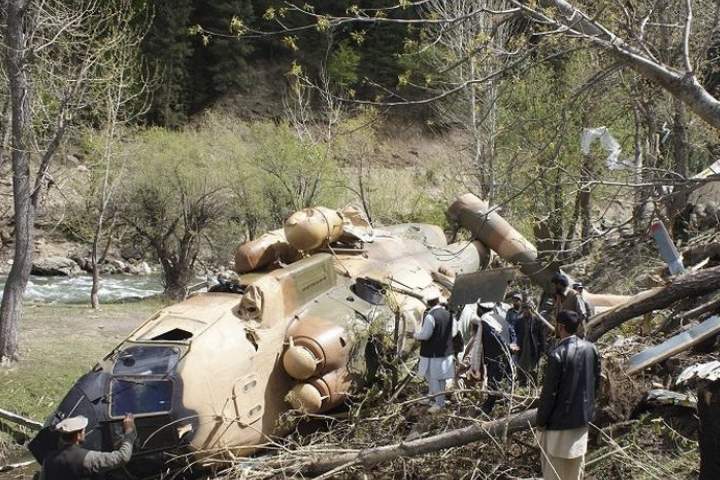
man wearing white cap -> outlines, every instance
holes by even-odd
[[[49,454],[44,460],[39,480],[79,480],[90,478],[99,473],[118,468],[128,463],[132,455],[133,443],[137,436],[133,416],[127,414],[123,420],[124,437],[118,449],[111,452],[101,452],[86,449],[80,446],[85,438],[85,429],[88,424],[88,419],[83,416],[70,417],[58,423],[55,428],[60,434],[60,444],[59,449]]]
[[[453,378],[455,374],[454,361],[454,353],[453,339],[458,333],[457,324],[449,311],[440,305],[440,292],[434,288],[425,298],[428,309],[425,313],[420,330],[415,332],[415,337],[421,344],[418,371],[428,382],[430,395],[434,397],[435,405],[428,411],[435,412],[445,407],[445,396],[442,392],[446,390],[447,380]]]

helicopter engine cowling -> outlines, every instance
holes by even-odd
[[[320,318],[305,318],[295,322],[289,329],[288,347],[283,355],[283,365],[288,375],[298,380],[304,380],[344,366],[347,362],[349,357],[349,343],[345,331],[341,326]]]
[[[297,385],[291,389],[286,398],[288,402],[294,409],[301,410],[308,413],[318,413],[330,410],[342,404],[348,397],[348,392],[351,387],[352,383],[349,373],[345,367],[332,371],[322,376],[311,379],[306,382]]]
[[[279,260],[285,263],[291,263],[301,258],[298,250],[289,244],[282,229],[278,229],[264,234],[256,239],[248,241],[239,246],[235,254],[235,264],[234,268],[236,272],[241,274],[258,270],[266,267]]]
[[[343,235],[343,217],[339,212],[323,207],[302,209],[292,214],[284,223],[284,232],[289,244],[298,250],[305,252],[309,252],[336,241]]]

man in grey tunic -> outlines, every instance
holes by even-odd
[[[80,446],[84,440],[88,420],[85,416],[70,417],[58,423],[55,428],[61,435],[61,442],[58,450],[53,452],[44,460],[39,480],[80,480],[89,479],[100,473],[120,467],[128,463],[132,455],[133,443],[137,437],[133,416],[128,414],[123,420],[123,428],[124,436],[118,449],[111,452],[101,452],[86,449]]]
[[[449,311],[440,305],[439,293],[434,292],[425,299],[429,308],[425,313],[420,330],[416,331],[415,338],[421,342],[419,368],[418,373],[428,381],[430,395],[434,398],[435,404],[429,411],[434,412],[444,408],[446,399],[443,393],[446,389],[447,380],[454,378],[455,370],[453,339],[457,334],[457,323],[453,318]]]

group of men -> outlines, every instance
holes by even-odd
[[[542,302],[554,321],[554,326],[538,312],[533,302],[516,293],[511,296],[512,306],[504,316],[499,304],[478,300],[477,304],[466,306],[462,312],[450,312],[441,302],[439,292],[427,298],[428,305],[421,327],[414,335],[420,342],[419,374],[427,380],[432,403],[429,412],[437,412],[445,407],[447,382],[462,371],[467,381],[486,380],[487,394],[481,409],[485,414],[490,415],[506,384],[516,378],[521,385],[537,382],[537,370],[542,355],[547,357],[537,415],[538,438],[544,478],[548,480],[573,480],[582,478],[589,423],[593,417],[595,400],[600,382],[600,358],[593,344],[583,339],[587,321],[594,313],[594,309],[584,296],[582,283],[575,283],[571,289],[569,280],[563,273],[553,276],[554,295],[550,302]],[[462,342],[461,326],[469,324],[469,334]],[[548,339],[550,330],[554,330],[554,339]],[[455,365],[460,355],[463,360]]]

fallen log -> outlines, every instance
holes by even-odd
[[[311,475],[319,475],[346,466],[360,465],[364,467],[368,467],[402,457],[412,457],[450,448],[457,447],[505,433],[512,433],[527,430],[535,425],[537,410],[531,409],[500,419],[446,432],[420,439],[389,445],[365,449],[355,452],[314,460],[304,469],[304,473]]]
[[[720,259],[720,242],[713,242],[694,246],[683,251],[683,256],[686,262],[689,264],[699,263],[702,259],[708,258],[712,261],[716,261]]]
[[[6,410],[0,409],[0,418],[7,421],[23,426],[32,430],[38,431],[43,428],[43,424],[34,420],[30,419]]]
[[[720,297],[717,297],[712,300],[693,309],[687,311],[677,316],[678,320],[684,320],[698,317],[706,313],[711,312],[714,310],[720,309]]]
[[[590,341],[595,341],[609,331],[627,321],[654,310],[665,308],[682,299],[706,294],[720,289],[720,266],[689,273],[676,277],[672,283],[664,287],[659,287],[642,292],[634,296],[626,303],[594,316],[587,326],[588,332],[586,336]]]

